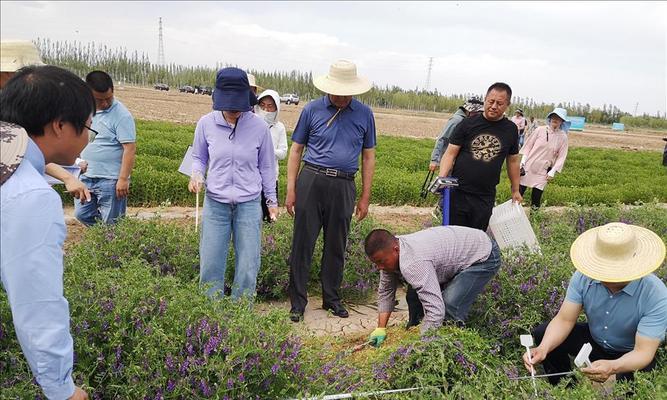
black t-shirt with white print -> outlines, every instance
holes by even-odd
[[[484,195],[495,196],[495,188],[499,182],[502,165],[508,155],[518,154],[518,130],[516,125],[506,118],[496,121],[490,121],[483,117],[483,112],[463,120],[456,128],[450,139],[450,143],[462,147],[456,159],[451,175],[459,179],[459,190],[470,193]]]

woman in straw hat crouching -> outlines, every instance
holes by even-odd
[[[589,358],[593,365],[580,370],[591,380],[603,382],[615,373],[617,381],[632,379],[634,371],[649,371],[655,367],[655,356],[667,328],[667,286],[652,272],[661,266],[665,259],[665,245],[660,237],[648,229],[621,223],[612,223],[585,231],[571,246],[570,255],[576,270],[570,281],[565,299],[558,313],[549,323],[538,326],[533,333],[539,345],[531,350],[531,357],[526,353],[523,357],[526,368],[530,371],[534,365],[542,363],[547,374],[571,371],[570,356],[574,357],[586,342],[591,344],[592,350]],[[548,380],[553,384],[557,384],[563,376],[551,376]],[[587,319],[586,323],[577,322],[582,309]]]

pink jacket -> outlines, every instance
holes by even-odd
[[[549,126],[540,126],[529,136],[521,150],[523,156],[522,161],[526,174],[520,178],[520,184],[524,186],[543,190],[547,183],[547,175],[554,176],[556,172],[561,172],[567,156],[568,148],[568,138],[566,133],[561,130],[554,132]]]

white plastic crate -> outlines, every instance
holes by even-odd
[[[534,232],[522,206],[510,200],[493,208],[489,224],[489,229],[501,249],[520,246],[525,244],[534,251],[540,252],[540,247]]]

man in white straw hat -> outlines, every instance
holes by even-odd
[[[63,251],[66,229],[60,196],[48,185],[43,175],[47,162],[70,165],[88,142],[88,132],[95,109],[95,101],[89,89],[81,79],[69,71],[53,66],[38,66],[21,68],[0,92],[0,140],[2,144],[0,155],[0,274],[2,286],[7,294],[17,338],[35,378],[48,399],[87,399],[86,392],[75,386],[72,378],[73,362],[73,342],[71,334],[68,303],[63,294]]]
[[[547,374],[571,371],[570,356],[575,356],[586,342],[592,345],[590,359],[592,366],[580,370],[593,381],[603,382],[616,373],[617,380],[632,379],[634,370],[648,371],[654,368],[656,351],[664,339],[667,326],[667,287],[653,272],[661,266],[665,259],[665,245],[660,237],[648,229],[622,223],[612,223],[588,230],[578,237],[571,246],[570,255],[573,263],[577,270],[571,278],[564,301],[557,315],[547,324],[542,324],[532,332],[540,346],[531,349],[532,364],[526,352],[522,358],[529,372],[534,365],[542,363]],[[548,378],[552,384],[557,384],[563,376],[553,376]],[[577,322],[582,310],[586,316],[587,323]]]
[[[352,213],[355,209],[356,188],[354,181],[361,155],[362,192],[356,207],[356,216],[359,221],[367,215],[371,192],[371,185],[374,172],[376,136],[374,116],[370,108],[352,97],[371,90],[370,81],[357,75],[356,65],[350,61],[338,60],[330,66],[329,74],[315,78],[314,85],[326,95],[311,102],[304,107],[292,136],[293,141],[288,160],[286,207],[289,214],[294,216],[294,232],[290,258],[290,277],[289,294],[291,302],[291,320],[297,322],[302,319],[307,302],[307,284],[315,244],[320,230],[324,229],[324,245],[321,268],[323,308],[342,318],[348,317],[348,311],[343,307],[339,291],[342,280],[346,246]],[[304,168],[299,169],[305,147]]]

